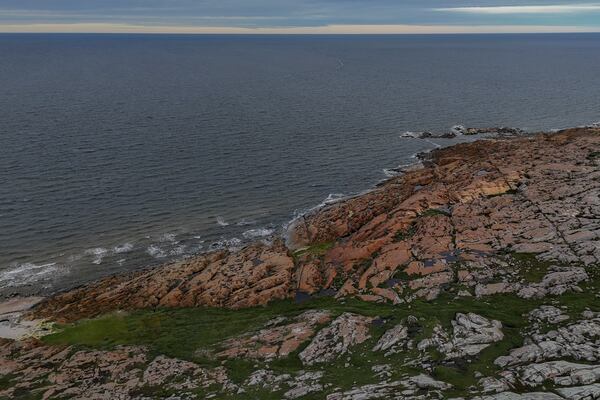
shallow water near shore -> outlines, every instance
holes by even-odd
[[[442,139],[427,141],[399,137],[403,131],[447,131],[452,125],[483,126],[512,126],[535,131],[597,122],[600,52],[600,34],[535,35],[364,37],[288,37],[80,35],[0,35],[0,144],[0,296],[52,292],[106,275],[160,263],[214,248],[229,247],[277,234],[291,217],[320,203],[363,191],[386,177],[384,169],[414,161],[413,154],[458,141]]]

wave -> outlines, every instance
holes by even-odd
[[[346,196],[342,193],[330,193],[327,197],[323,202],[323,204],[332,204],[337,202],[343,199]]]
[[[30,285],[36,283],[53,280],[61,271],[61,270],[56,263],[37,264],[31,263],[24,263],[20,264],[13,264],[6,270],[0,272],[0,288],[19,287]]]
[[[119,254],[126,253],[132,250],[133,250],[134,246],[132,243],[123,243],[125,244],[115,246],[112,250],[115,254]]]
[[[229,225],[229,223],[225,221],[223,217],[219,216],[216,219],[218,225],[224,227]]]
[[[161,235],[159,239],[160,242],[168,242],[175,243],[177,242],[176,238],[176,234],[170,233],[166,233],[162,235]]]
[[[97,265],[101,264],[104,257],[108,254],[108,250],[106,248],[98,247],[96,248],[92,248],[85,251],[84,254],[93,257],[92,263]]]
[[[236,223],[237,226],[244,226],[255,225],[257,222],[255,220],[243,219]]]
[[[225,249],[232,250],[239,249],[243,243],[241,239],[237,238],[233,238],[227,239],[223,239],[219,241],[213,243],[209,246],[209,250],[221,250]]]
[[[443,146],[439,144],[432,141],[428,139],[423,139],[423,140],[432,145],[436,148],[440,148]],[[418,156],[418,154],[416,154],[412,156],[414,157],[412,158],[417,158]]]
[[[164,250],[159,247],[155,245],[151,245],[146,249],[146,253],[152,257],[157,258],[165,258],[167,255]]]
[[[242,236],[247,239],[252,239],[265,237],[270,236],[275,232],[275,228],[256,228],[258,229],[253,229],[243,232]]]

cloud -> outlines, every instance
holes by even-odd
[[[170,33],[185,34],[452,34],[475,33],[538,33],[561,32],[600,32],[600,27],[570,26],[518,25],[411,25],[407,24],[387,25],[353,25],[345,24],[308,27],[263,27],[255,28],[214,26],[216,27],[141,25],[106,23],[75,23],[71,24],[0,24],[0,32],[11,33],[19,32],[46,33],[155,33],[166,34]]]
[[[600,11],[600,4],[571,4],[567,5],[531,5],[509,6],[485,6],[463,7],[439,8],[434,9],[435,11],[474,14],[502,15],[513,14],[568,14],[592,12],[596,12]]]

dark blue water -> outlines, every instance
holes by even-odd
[[[432,148],[432,143],[398,137],[406,130],[447,130],[451,125],[486,126],[504,125],[536,130],[584,124],[600,120],[600,34],[577,35],[419,36],[349,36],[345,37],[65,35],[0,35],[0,295],[53,291],[105,275],[165,261],[217,247],[235,245],[276,232],[295,214],[321,202],[331,194],[350,194],[364,190],[385,177],[382,169],[409,162],[414,153]]]

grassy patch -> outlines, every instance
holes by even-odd
[[[527,282],[540,282],[547,273],[549,267],[554,263],[547,261],[539,260],[535,254],[527,253],[510,253],[508,256],[508,261],[514,263],[516,266],[520,276]]]
[[[239,310],[202,308],[145,310],[129,313],[117,313],[64,326],[61,331],[42,339],[49,344],[65,344],[88,348],[109,348],[119,345],[146,345],[152,354],[160,354],[190,360],[205,366],[221,365],[221,361],[207,354],[226,338],[261,328],[268,320],[276,316],[292,317],[310,309],[327,309],[335,316],[348,312],[381,318],[382,323],[371,326],[371,340],[353,348],[351,353],[331,362],[304,368],[297,355],[308,343],[286,358],[269,362],[242,360],[228,360],[223,363],[231,379],[239,384],[245,381],[252,372],[260,368],[268,368],[279,374],[295,374],[301,370],[324,370],[323,383],[331,384],[329,392],[336,388],[347,390],[354,386],[378,382],[372,371],[373,365],[390,364],[393,370],[392,380],[420,372],[405,364],[418,355],[417,350],[405,351],[386,358],[382,352],[372,352],[372,348],[383,333],[411,315],[419,321],[413,339],[416,343],[429,336],[436,323],[449,330],[457,312],[474,312],[487,318],[499,320],[503,323],[504,340],[492,345],[467,363],[449,363],[434,354],[434,377],[454,384],[452,395],[464,395],[476,381],[476,371],[488,375],[496,371],[493,361],[496,357],[521,344],[522,338],[520,333],[527,324],[525,315],[543,302],[536,300],[524,300],[512,295],[496,295],[484,299],[466,298],[454,298],[450,295],[443,295],[433,302],[417,300],[409,305],[396,306],[364,302],[353,298],[340,302],[330,298],[319,298],[298,304],[290,301],[279,301],[264,307]],[[231,399],[271,399],[282,398],[283,392],[271,393],[260,388],[250,389],[244,394],[231,395]],[[159,388],[143,388],[144,394],[163,394]],[[319,393],[304,399],[321,399],[325,394]]]
[[[328,250],[334,246],[334,242],[325,242],[323,243],[313,244],[313,245],[299,249],[293,252],[292,257],[296,259],[302,256],[309,255],[313,256],[318,257],[324,256]]]
[[[394,236],[394,241],[398,242],[401,241],[407,240],[413,237],[416,232],[416,227],[414,223],[407,228],[406,229],[397,231],[395,235]]]

